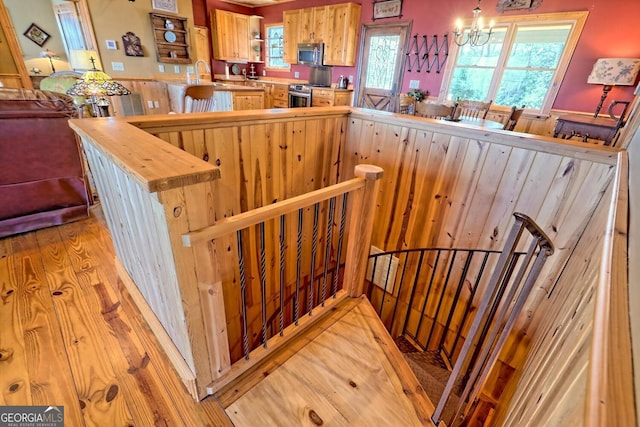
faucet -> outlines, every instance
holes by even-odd
[[[211,73],[211,70],[209,64],[205,61],[201,59],[198,59],[195,63],[194,67],[195,69],[195,84],[200,84],[199,64],[202,63],[205,67],[206,72]]]

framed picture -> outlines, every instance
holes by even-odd
[[[541,4],[542,0],[498,0],[497,11],[501,13],[506,11],[515,10],[522,10],[535,9]]]
[[[392,17],[401,17],[402,0],[384,0],[382,1],[378,1],[373,3],[373,19],[387,18]]]
[[[164,11],[178,14],[177,4],[177,0],[152,0],[152,8],[156,10]]]
[[[117,50],[117,42],[114,40],[105,40],[107,50]]]
[[[34,23],[33,22],[23,34],[39,46],[43,46],[50,37],[50,35],[43,30]]]

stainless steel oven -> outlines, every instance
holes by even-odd
[[[289,108],[311,107],[311,99],[312,93],[311,86],[307,85],[299,84],[293,84],[289,86],[289,94],[288,96],[289,100],[288,104]]]

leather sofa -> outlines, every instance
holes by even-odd
[[[39,90],[0,88],[0,237],[16,234],[86,218],[89,214],[89,193],[79,146],[75,134],[68,125],[68,120],[79,115],[72,99],[68,95]]]

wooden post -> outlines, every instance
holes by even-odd
[[[353,198],[349,229],[349,237],[347,249],[344,279],[344,287],[350,297],[358,297],[363,294],[365,276],[375,213],[375,205],[381,178],[383,174],[383,169],[373,165],[362,164],[355,167],[355,176],[366,179],[364,187],[352,193]]]

